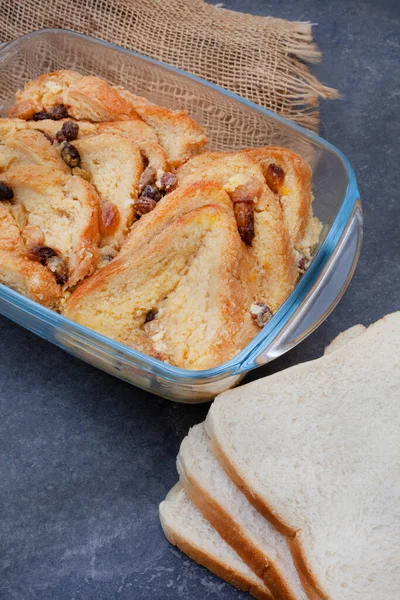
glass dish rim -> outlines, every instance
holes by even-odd
[[[270,321],[235,357],[216,367],[202,370],[190,370],[174,366],[144,354],[110,338],[75,322],[29,299],[0,283],[0,298],[12,304],[72,337],[84,338],[88,342],[100,342],[102,351],[119,357],[137,365],[137,360],[147,363],[146,370],[170,380],[210,380],[225,375],[234,375],[246,373],[258,366],[255,362],[248,364],[247,360],[259,346],[260,352],[268,346],[292,317],[322,273],[349,221],[355,203],[359,196],[355,174],[350,162],[343,152],[325,139],[295,123],[220,86],[169,64],[92,36],[61,28],[44,28],[27,33],[0,45],[0,65],[4,52],[21,42],[48,34],[66,35],[82,39],[140,59],[188,78],[236,101],[282,124],[337,156],[344,167],[348,180],[343,199],[336,216],[325,238],[308,269],[289,296]],[[140,364],[141,369],[146,368]]]

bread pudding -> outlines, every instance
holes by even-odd
[[[103,79],[70,71],[59,71],[42,75],[18,92],[8,118],[0,119],[0,282],[77,322],[148,355],[185,369],[206,369],[225,363],[243,349],[278,310],[307,268],[320,235],[321,224],[312,214],[311,169],[302,157],[285,148],[268,147],[229,152],[206,152],[206,132],[187,113],[159,106]]]

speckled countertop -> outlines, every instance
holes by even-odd
[[[246,597],[187,559],[165,541],[158,522],[158,504],[176,480],[175,459],[181,439],[190,427],[204,418],[209,407],[179,405],[154,397],[87,365],[0,316],[0,600],[100,600],[237,599]],[[319,329],[292,352],[250,375],[255,378],[319,355],[324,347],[338,332],[358,322],[369,323],[387,313],[400,308],[400,177],[399,74],[400,6],[397,0],[330,0],[289,0],[285,2],[254,0],[225,0],[226,7],[248,12],[318,23],[314,35],[324,54],[323,64],[315,69],[323,82],[341,89],[345,99],[323,104],[321,134],[343,150],[356,170],[365,212],[365,238],[361,259],[354,278],[339,306]]]

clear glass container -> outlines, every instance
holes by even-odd
[[[114,84],[119,84],[157,103],[186,110],[207,129],[210,150],[233,150],[251,146],[278,145],[287,147],[303,155],[313,169],[314,212],[324,225],[319,244],[311,265],[290,296],[260,333],[233,359],[215,368],[199,371],[181,369],[152,358],[112,340],[47,309],[0,284],[0,313],[85,361],[113,375],[162,397],[188,403],[207,401],[219,393],[237,384],[247,372],[276,358],[303,340],[328,316],[342,296],[353,274],[359,255],[362,236],[362,211],[354,172],[347,158],[336,148],[316,135],[267,110],[215,85],[173,67],[105,42],[72,32],[49,29],[28,34],[3,45],[0,51],[0,112],[5,117],[17,89],[45,72],[60,69],[75,69],[85,74],[99,75]]]

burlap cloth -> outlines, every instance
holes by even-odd
[[[202,0],[49,0],[0,0],[0,43],[34,30],[52,27],[70,29],[109,41],[171,64],[213,82],[278,113],[312,130],[318,130],[320,98],[330,99],[339,97],[337,91],[322,84],[310,71],[306,63],[320,61],[321,54],[313,41],[310,24],[242,14],[207,4]]]

